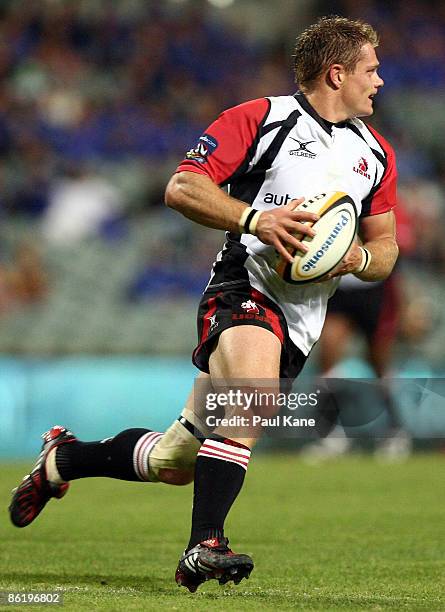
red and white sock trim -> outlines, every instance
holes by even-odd
[[[150,452],[163,435],[163,433],[154,432],[150,432],[143,435],[137,442],[134,448],[133,455],[133,464],[136,475],[143,481],[149,481],[149,467],[148,460]]]
[[[206,439],[198,452],[197,456],[203,456],[222,460],[238,464],[244,469],[246,470],[249,462],[251,451],[246,447],[235,446],[211,439]]]

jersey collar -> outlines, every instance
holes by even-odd
[[[303,92],[299,90],[294,95],[295,98],[301,106],[329,135],[332,135],[332,127],[334,126],[337,128],[346,128],[349,122],[345,121],[335,123],[331,122],[322,118],[312,106],[307,99]]]

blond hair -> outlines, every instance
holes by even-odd
[[[333,15],[321,18],[306,29],[297,37],[294,54],[294,63],[295,81],[302,90],[309,91],[320,76],[334,64],[342,64],[349,73],[354,71],[357,62],[364,44],[369,43],[374,47],[378,46],[378,35],[371,25],[361,21]]]

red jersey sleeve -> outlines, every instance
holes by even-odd
[[[382,148],[385,154],[386,166],[382,177],[376,188],[372,190],[370,195],[366,199],[366,206],[362,216],[367,216],[379,214],[387,212],[391,210],[396,206],[397,200],[397,173],[395,152],[392,147],[375,129],[368,125],[368,128]]]
[[[199,139],[197,145],[186,154],[185,158],[175,172],[188,171],[206,175],[219,185],[229,183],[231,178],[237,173],[247,170],[248,163],[253,156],[259,140],[261,128],[264,124],[270,109],[270,102],[266,97],[244,103],[225,111],[213,122]]]

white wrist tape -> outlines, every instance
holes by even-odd
[[[360,267],[356,272],[357,273],[362,273],[366,271],[369,267],[371,263],[372,258],[372,254],[369,250],[365,248],[360,246],[361,253],[362,255],[362,259]]]
[[[239,223],[239,228],[241,233],[246,233],[250,234],[255,235],[256,228],[260,217],[263,211],[259,211],[251,207],[247,207],[243,212],[240,218]]]

